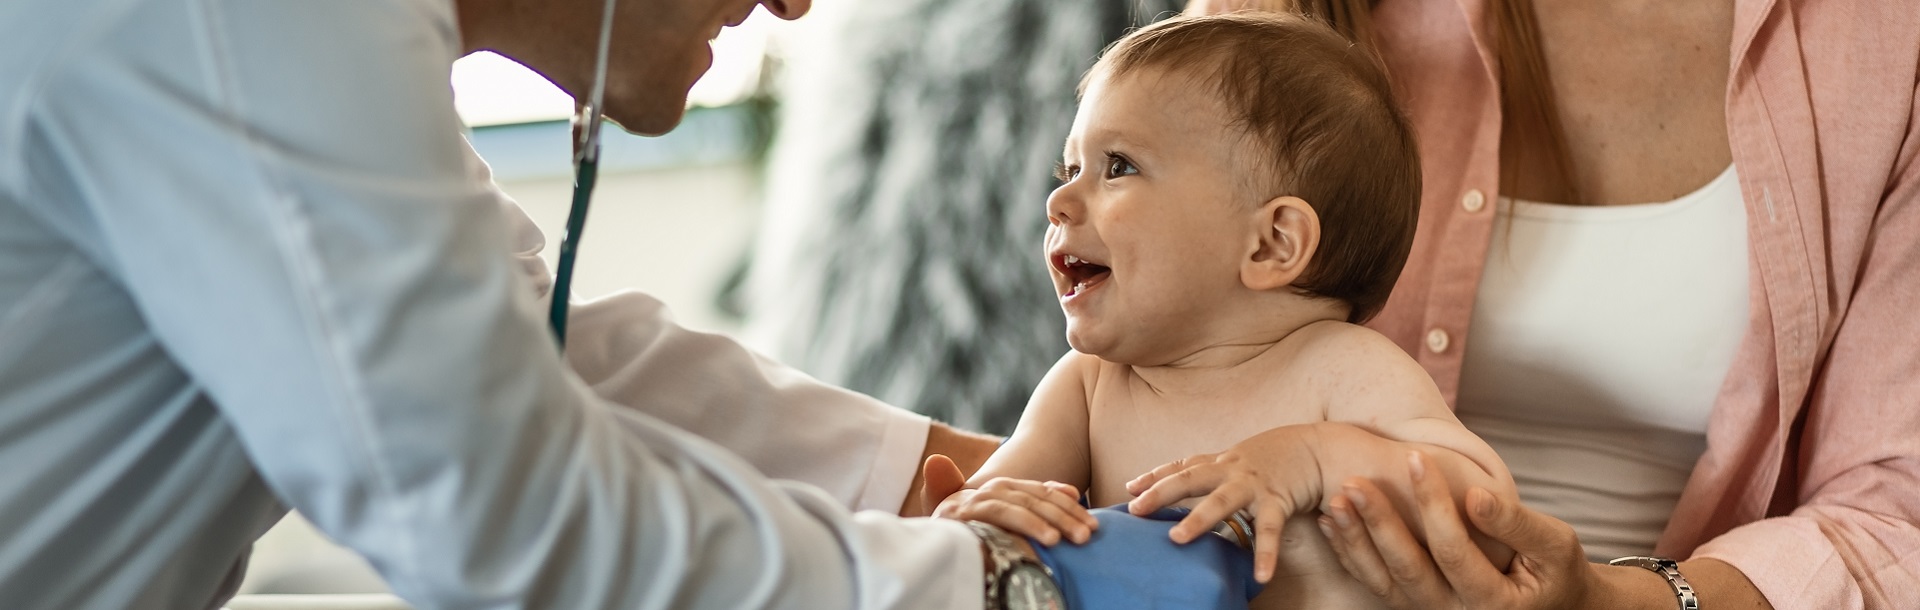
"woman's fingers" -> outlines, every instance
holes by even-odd
[[[1327,502],[1326,514],[1317,520],[1343,568],[1370,591],[1396,608],[1407,607],[1396,599],[1396,587],[1366,528],[1361,525],[1359,516],[1345,493],[1333,493]]]
[[[1369,481],[1356,477],[1343,486],[1343,494],[1359,518],[1356,526],[1364,528],[1386,571],[1394,593],[1412,607],[1440,607],[1452,598],[1450,589],[1428,555],[1427,549],[1421,545],[1384,493]]]
[[[1513,549],[1515,568],[1524,562],[1531,569],[1541,571],[1542,581],[1561,582],[1580,576],[1576,571],[1587,567],[1584,550],[1571,526],[1562,521],[1530,509],[1513,500],[1499,497],[1483,488],[1469,489],[1466,500],[1469,519],[1481,532]]]
[[[1454,590],[1462,592],[1468,598],[1486,600],[1508,593],[1504,575],[1492,565],[1471,538],[1457,509],[1446,476],[1430,467],[1431,463],[1424,454],[1417,451],[1409,453],[1409,471],[1427,544],[1427,550],[1433,562]]]

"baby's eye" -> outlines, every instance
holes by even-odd
[[[1064,183],[1069,182],[1080,174],[1080,167],[1076,165],[1070,165],[1060,162],[1055,162],[1053,170],[1053,174],[1057,181]]]
[[[1138,174],[1138,170],[1129,160],[1120,154],[1108,153],[1107,178],[1111,179],[1125,176]]]

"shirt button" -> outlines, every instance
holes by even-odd
[[[1435,328],[1428,332],[1425,339],[1426,347],[1432,352],[1436,354],[1444,352],[1448,347],[1450,343],[1450,338],[1447,332],[1441,329]]]
[[[1475,189],[1470,189],[1462,196],[1461,204],[1465,211],[1470,213],[1477,212],[1483,208],[1486,202],[1486,198],[1482,191]]]

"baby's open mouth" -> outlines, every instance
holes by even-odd
[[[1071,297],[1104,280],[1111,274],[1109,267],[1081,259],[1073,255],[1056,255],[1053,262],[1055,267],[1067,281],[1068,288],[1062,297]]]

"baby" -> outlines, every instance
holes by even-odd
[[[1135,478],[1185,457],[1221,451],[1254,434],[1280,428],[1293,435],[1258,482],[1272,494],[1214,492],[1204,512],[1252,516],[1257,578],[1269,583],[1254,607],[1345,608],[1379,604],[1340,567],[1313,517],[1348,477],[1366,476],[1390,490],[1409,490],[1409,455],[1418,450],[1420,467],[1442,471],[1459,491],[1474,485],[1511,498],[1514,483],[1494,452],[1459,423],[1424,370],[1387,338],[1359,325],[1383,307],[1409,252],[1418,213],[1420,168],[1409,124],[1393,104],[1388,78],[1372,57],[1323,25],[1290,15],[1242,14],[1169,20],[1134,32],[1111,47],[1087,75],[1059,174],[1062,183],[1049,198],[1046,255],[1073,349],[1041,381],[1014,434],[966,485],[940,503],[936,515],[989,522],[1047,544],[1085,541],[1096,523],[1079,503],[1082,489],[1093,507],[1129,502],[1147,486]],[[1482,543],[1502,566],[1509,551]],[[1405,515],[1411,495],[1397,495]]]

